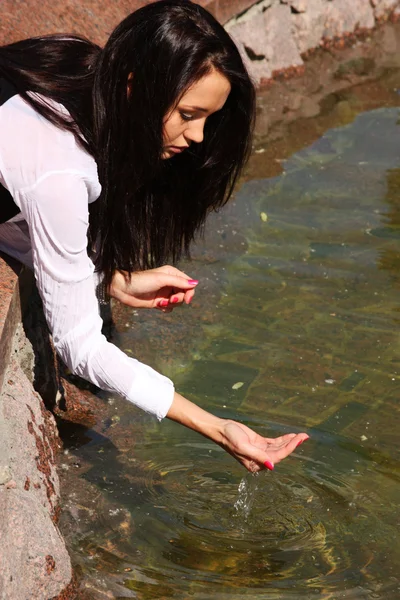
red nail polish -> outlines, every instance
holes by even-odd
[[[168,300],[161,300],[158,304],[159,307],[164,307],[168,306],[169,303]]]
[[[175,303],[174,304],[178,302],[180,300],[176,297],[174,297],[171,301],[171,303]]]
[[[272,470],[274,470],[274,464],[269,461],[265,461],[263,465],[267,467],[267,469]]]
[[[200,282],[197,280],[188,280],[188,284],[190,285],[194,285],[193,286],[198,284]]]
[[[296,448],[297,447],[300,446],[303,442],[303,440],[300,440],[297,444]]]

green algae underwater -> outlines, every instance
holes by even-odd
[[[221,449],[192,432],[166,420],[160,424],[119,399],[103,394],[109,415],[94,429],[71,432],[63,460],[65,503],[61,525],[87,598],[265,600],[313,598],[324,599],[389,599],[400,598],[399,493],[400,460],[398,433],[400,377],[399,350],[400,224],[400,70],[392,70],[381,77],[380,86],[390,91],[391,101],[372,108],[360,96],[360,89],[349,89],[328,103],[333,124],[316,141],[298,151],[301,139],[292,139],[297,151],[279,159],[280,174],[260,176],[244,182],[232,203],[211,221],[204,244],[199,244],[186,271],[201,280],[195,302],[187,309],[167,315],[139,313],[120,306],[114,312],[113,342],[174,379],[177,389],[219,416],[241,420],[262,434],[272,436],[291,431],[307,431],[312,438],[271,473],[247,474]],[[259,173],[263,150],[261,141],[256,158]]]

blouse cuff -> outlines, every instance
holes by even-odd
[[[135,373],[134,381],[127,399],[143,410],[156,416],[161,421],[167,414],[173,402],[175,390],[173,382],[168,378],[158,373],[150,367],[141,363],[141,370]]]

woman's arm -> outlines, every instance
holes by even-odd
[[[300,442],[307,438],[306,434],[289,434],[275,440],[263,438],[242,424],[216,417],[174,392],[172,382],[149,367],[127,356],[115,346],[109,343],[101,333],[102,324],[95,295],[92,263],[87,255],[88,199],[84,179],[75,174],[53,172],[28,188],[18,193],[18,202],[29,227],[32,244],[35,275],[56,350],[72,372],[94,383],[102,389],[117,393],[146,411],[156,415],[160,419],[166,416],[202,434],[221,446],[250,471],[256,471],[265,467],[270,468],[293,451]]]
[[[168,418],[202,434],[222,447],[251,472],[255,472],[265,468],[273,470],[275,465],[290,454],[302,443],[310,437],[305,433],[289,434],[274,439],[262,437],[241,423],[216,417],[191,402],[176,392],[172,404],[167,414]]]
[[[114,345],[108,342],[101,332],[102,324],[97,303],[93,273],[94,267],[87,254],[88,196],[84,177],[76,173],[64,171],[47,173],[34,184],[17,192],[16,198],[29,228],[32,245],[35,276],[56,351],[72,372],[105,390],[116,393],[161,419],[165,416],[172,402],[174,391],[172,382],[146,365],[128,356]]]
[[[19,194],[18,201],[29,227],[32,244],[35,274],[47,321],[53,336],[54,346],[71,371],[106,390],[117,393],[146,411],[156,415],[160,419],[166,416],[202,434],[221,446],[250,471],[256,471],[266,467],[272,469],[273,465],[292,452],[299,443],[307,438],[306,434],[290,434],[274,440],[263,438],[240,423],[215,417],[175,392],[171,381],[137,360],[128,357],[101,334],[101,322],[94,288],[93,265],[87,254],[88,202],[84,180],[75,174],[61,173],[52,173]],[[140,278],[140,282],[157,279],[157,273]]]

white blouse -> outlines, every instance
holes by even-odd
[[[0,107],[0,181],[10,192],[21,213],[0,226],[0,250],[16,258],[33,269],[56,350],[71,371],[105,390],[117,393],[141,408],[161,419],[167,414],[173,399],[174,389],[171,381],[148,366],[128,356],[108,341],[101,333],[102,323],[95,291],[98,278],[87,252],[88,204],[96,200],[101,192],[95,160],[79,146],[71,133],[60,130],[42,117],[19,96],[14,96]],[[52,103],[61,111],[66,113],[65,107]]]

